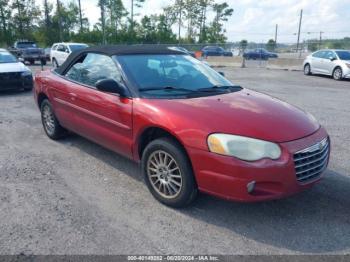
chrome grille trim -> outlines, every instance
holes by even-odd
[[[294,162],[297,180],[302,183],[309,182],[319,177],[326,168],[327,166],[329,155],[329,141],[328,136],[321,141],[307,148],[294,153]]]

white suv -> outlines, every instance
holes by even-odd
[[[86,48],[89,46],[87,44],[79,43],[54,43],[51,49],[50,56],[51,61],[54,67],[57,67],[63,64],[64,62],[72,52],[82,49]]]

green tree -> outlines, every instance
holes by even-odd
[[[135,25],[134,16],[136,16],[139,14],[135,14],[134,11],[135,8],[139,8],[142,7],[142,6],[145,1],[146,0],[131,0],[131,4],[130,21],[130,30],[133,31]]]
[[[212,7],[215,14],[215,16],[214,20],[210,25],[210,27],[208,31],[208,38],[209,42],[215,43],[216,42],[225,42],[227,38],[226,38],[225,34],[226,32],[223,27],[223,23],[227,21],[230,16],[232,16],[234,9],[230,8],[228,4],[225,2],[221,4],[214,3]]]
[[[16,0],[12,2],[11,8],[16,11],[12,16],[12,21],[14,32],[15,37],[19,39],[33,39],[33,30],[39,19],[41,13],[39,7],[35,5],[35,0]]]
[[[212,6],[213,0],[201,0],[199,1],[200,9],[200,14],[198,19],[199,29],[199,42],[206,42],[207,40],[206,23],[208,7]]]
[[[0,45],[5,43],[8,45],[10,44],[11,40],[9,30],[10,25],[11,9],[9,5],[7,0],[0,0]]]
[[[266,45],[266,49],[269,51],[274,51],[276,48],[276,43],[273,39],[269,39]]]

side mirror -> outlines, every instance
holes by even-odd
[[[330,57],[330,59],[329,57],[330,61],[334,61],[338,59],[335,57]]]
[[[119,94],[122,97],[127,97],[127,91],[125,87],[118,84],[115,80],[111,79],[103,79],[98,81],[97,80],[96,87],[97,89],[104,92]]]
[[[225,73],[223,72],[218,72],[219,74],[225,77]]]
[[[18,61],[24,63],[25,61],[21,56],[20,58],[19,56]]]

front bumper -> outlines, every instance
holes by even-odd
[[[346,68],[343,73],[343,77],[346,78],[350,79],[350,69],[348,68]]]
[[[43,53],[42,55],[38,54],[22,54],[21,58],[22,57],[25,61],[36,60],[34,61],[40,60],[38,61],[42,60],[46,60],[46,57]]]
[[[5,90],[13,90],[26,89],[28,90],[33,88],[33,79],[32,75],[23,76],[22,77],[21,72],[15,72],[11,73],[0,73],[0,91]]]
[[[301,183],[297,181],[296,173],[293,158],[293,154],[310,146],[320,141],[324,138],[328,136],[324,129],[320,128],[317,132],[307,137],[286,143],[281,143],[282,152],[282,156],[277,160],[264,159],[256,162],[250,162],[242,161],[233,157],[222,156],[206,151],[190,148],[188,150],[191,160],[199,190],[212,195],[229,200],[245,202],[253,202],[283,198],[292,195],[309,188],[314,184],[320,180],[322,176],[319,176],[311,181],[306,183]],[[254,181],[255,186],[253,191],[249,193],[247,186]]]

